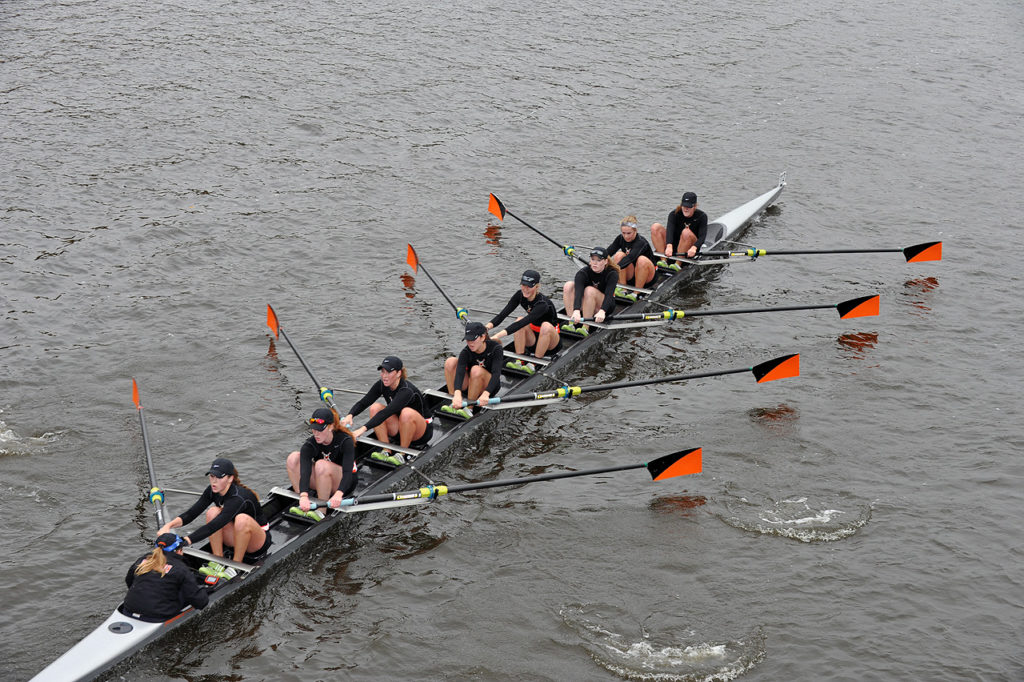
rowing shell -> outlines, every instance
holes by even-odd
[[[116,609],[100,626],[33,678],[33,682],[67,682],[92,679],[194,618],[199,612],[189,606],[173,619],[159,623],[148,623],[126,616]],[[434,435],[429,445],[421,451],[388,446],[409,456],[410,463],[398,466],[370,459],[369,453],[383,444],[368,436],[361,437],[357,448],[360,482],[355,497],[378,495],[395,488],[412,476],[423,478],[430,463],[459,440],[502,412],[494,409],[483,409],[470,420],[455,419],[439,410],[451,400],[442,388],[423,392],[429,409],[434,411]],[[207,609],[272,569],[297,550],[338,527],[350,527],[357,522],[351,515],[335,509],[320,523],[288,512],[295,504],[294,493],[285,489],[272,489],[262,501],[263,511],[270,524],[273,541],[268,556],[258,565],[239,564],[220,558],[216,561],[238,568],[238,576],[209,587],[210,602]],[[615,331],[595,327],[586,338],[563,333],[563,348],[557,356],[550,357],[540,373],[531,376],[512,370],[503,371],[499,395],[542,390],[556,372],[571,367]],[[784,173],[776,186],[723,215],[708,226],[706,249],[722,246],[735,239],[778,198],[786,184]],[[616,313],[640,312],[651,302],[667,296],[679,286],[691,280],[701,268],[684,264],[679,272],[660,268],[648,293],[641,292],[636,303],[619,302]],[[184,560],[195,572],[212,557],[206,548],[185,548]]]

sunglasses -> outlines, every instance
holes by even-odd
[[[326,423],[326,420],[321,418],[310,418],[308,423],[313,424],[322,425]]]

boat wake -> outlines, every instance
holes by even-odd
[[[797,496],[776,500],[766,497],[743,496],[727,493],[713,513],[726,524],[743,530],[793,539],[808,543],[838,541],[853,535],[870,520],[872,509],[870,503],[852,503],[847,500],[839,501],[811,500],[805,496]]]
[[[647,682],[723,682],[734,679],[755,667],[766,655],[765,636],[758,627],[739,640],[707,642],[695,631],[656,635],[642,627],[633,635],[617,633],[610,629],[612,625],[628,622],[629,617],[614,607],[601,606],[566,605],[560,611],[563,620],[582,640],[583,646],[594,661],[607,670],[625,679]]]

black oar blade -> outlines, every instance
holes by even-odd
[[[660,457],[646,464],[646,468],[648,469],[654,481],[664,480],[670,478],[698,473],[702,472],[702,449],[698,447],[680,451]]]
[[[506,210],[504,206],[496,196],[492,192],[489,196],[489,205],[488,210],[499,219],[503,221],[506,214]]]
[[[875,316],[879,315],[879,307],[880,299],[879,295],[871,295],[848,300],[840,303],[836,306],[841,319],[849,319],[858,317]]]
[[[267,306],[267,324],[273,333],[275,338],[279,338],[279,323],[275,312],[269,304]]]
[[[942,241],[936,241],[919,244],[907,247],[902,250],[908,263],[909,262],[942,261]]]
[[[407,244],[407,264],[412,268],[414,272],[418,272],[418,267],[419,263],[417,255],[414,249],[411,244]]]
[[[793,354],[784,356],[759,364],[751,369],[758,383],[763,383],[780,379],[799,376],[799,354]]]

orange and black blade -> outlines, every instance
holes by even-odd
[[[137,409],[142,409],[140,402],[138,386],[137,385],[136,380],[132,377],[133,397],[133,401]]]
[[[880,296],[876,295],[871,295],[852,299],[839,303],[836,307],[839,313],[841,319],[846,319],[869,316],[877,316],[879,313]]]
[[[275,338],[279,338],[279,323],[276,314],[269,304],[267,306],[267,324],[275,336]]]
[[[488,210],[500,220],[504,220],[506,212],[505,208],[498,198],[493,193],[489,195],[489,205]]]
[[[792,354],[767,361],[756,366],[751,369],[758,383],[763,383],[780,379],[799,376],[799,354]]]
[[[411,244],[408,244],[407,257],[407,264],[412,268],[414,272],[418,272],[419,261],[416,253],[414,249]]]
[[[645,464],[654,481],[659,481],[674,477],[700,473],[702,469],[702,449],[698,447],[680,451],[660,457]]]
[[[941,261],[942,257],[942,241],[929,242],[906,247],[902,250],[905,256],[907,262]]]

